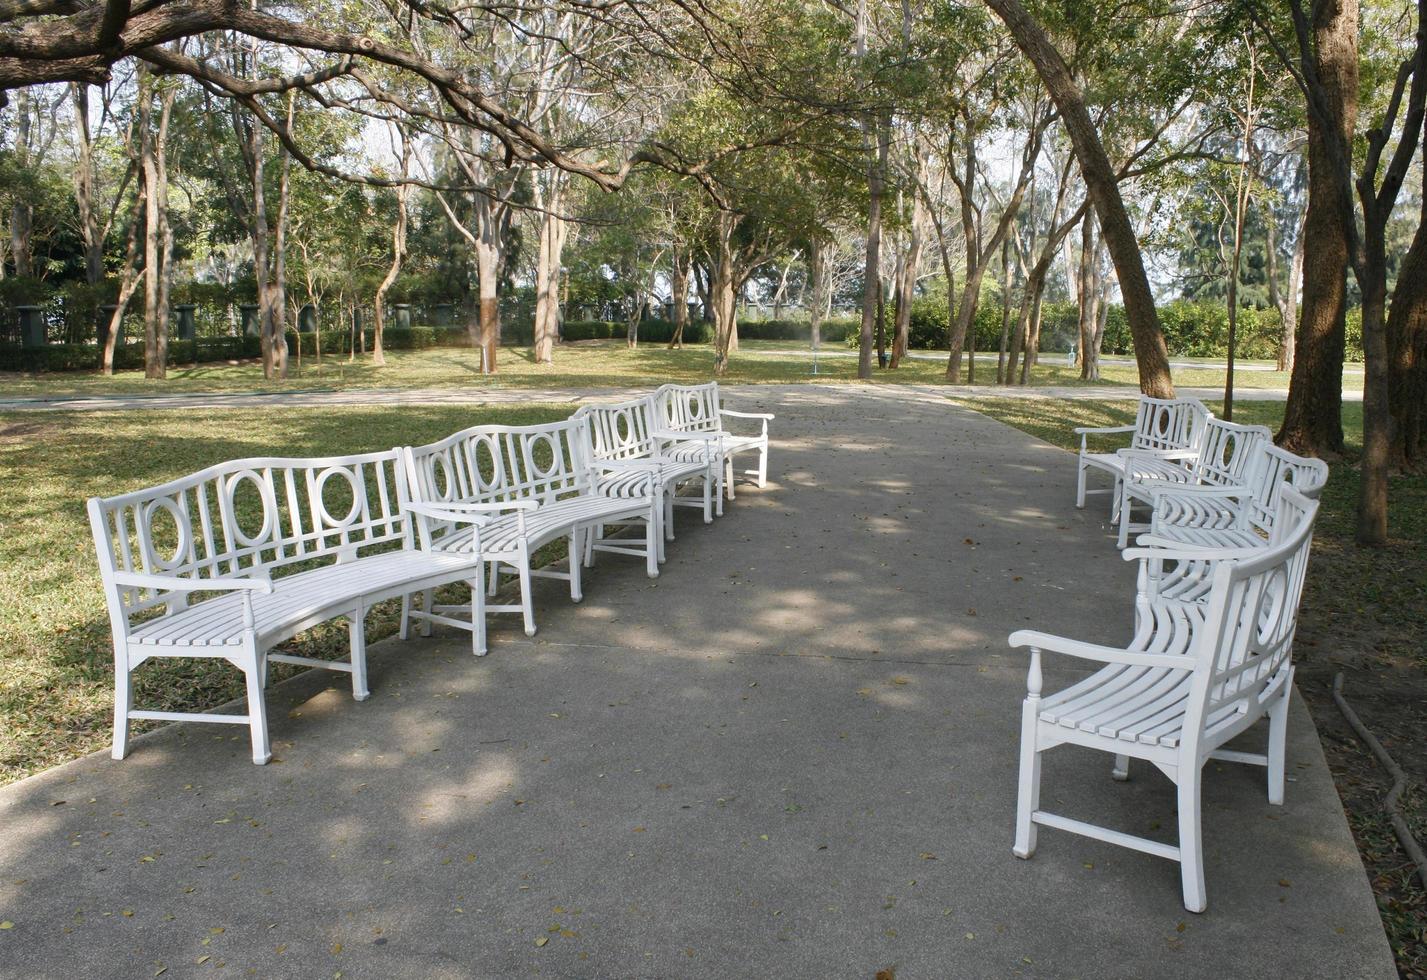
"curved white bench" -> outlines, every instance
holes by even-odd
[[[657,496],[660,502],[660,556],[663,561],[663,541],[674,539],[673,520],[675,506],[700,508],[705,524],[713,520],[713,488],[716,481],[715,454],[707,442],[695,442],[678,451],[671,446],[664,452],[653,434],[658,429],[656,409],[652,395],[619,402],[586,405],[577,410],[572,417],[585,423],[599,491],[610,496],[631,497]],[[591,560],[595,551],[607,548],[598,532],[586,539],[586,554]],[[696,497],[679,497],[678,490],[687,484],[697,484],[700,492]]]
[[[759,454],[758,466],[743,472],[754,477],[759,488],[766,486],[768,454],[768,423],[776,417],[769,413],[745,413],[722,408],[718,382],[696,385],[662,385],[655,393],[658,427],[653,434],[660,444],[660,453],[676,456],[690,456],[710,450],[716,454],[718,485],[717,513],[722,516],[724,495],[735,500],[735,478],[734,461],[737,454],[753,451]],[[732,418],[761,421],[760,431],[755,434],[729,432],[723,427],[723,420]]]
[[[1138,403],[1136,421],[1130,425],[1103,427],[1077,427],[1072,431],[1081,437],[1077,463],[1076,508],[1084,508],[1087,494],[1112,493],[1112,515],[1118,518],[1125,461],[1119,452],[1090,452],[1087,438],[1092,435],[1130,435],[1130,450],[1170,460],[1189,458],[1197,455],[1205,424],[1213,416],[1200,400],[1193,398],[1157,399],[1142,395]],[[1087,474],[1092,468],[1113,476],[1113,489],[1087,490]]]
[[[407,485],[398,450],[320,459],[250,459],[227,462],[154,488],[87,502],[116,648],[113,757],[120,760],[127,752],[129,722],[134,719],[242,724],[250,727],[253,761],[261,765],[271,758],[263,696],[268,661],[349,672],[356,700],[368,698],[363,620],[366,609],[377,601],[470,578],[480,561],[470,548],[437,552],[417,549],[406,511]],[[246,674],[247,713],[243,715],[142,710],[132,707],[131,672],[151,658],[224,658]],[[344,616],[350,621],[350,659],[344,663],[268,652],[274,645],[326,620]]]
[[[1167,457],[1157,452],[1126,448],[1119,452],[1124,469],[1120,482],[1121,496],[1118,512],[1119,521],[1118,544],[1122,549],[1127,546],[1132,527],[1132,510],[1135,503],[1153,504],[1156,494],[1164,491],[1198,487],[1245,489],[1248,464],[1258,447],[1271,441],[1271,434],[1265,426],[1237,424],[1210,417],[1204,424],[1197,451],[1190,455]]]
[[[1266,766],[1269,803],[1283,801],[1287,715],[1293,675],[1291,651],[1317,505],[1290,488],[1281,492],[1286,513],[1279,519],[1283,540],[1267,547],[1217,555],[1202,602],[1159,597],[1137,599],[1137,629],[1126,647],[1103,646],[1032,631],[1011,633],[1010,646],[1030,648],[1031,661],[1023,710],[1015,855],[1028,859],[1035,852],[1038,826],[1050,826],[1180,862],[1184,907],[1197,913],[1206,909],[1200,807],[1203,767],[1210,758]],[[1149,761],[1178,785],[1178,845],[1138,837],[1042,810],[1039,801],[1041,753],[1064,743],[1107,751],[1115,756],[1114,776],[1128,779],[1130,757]],[[1060,692],[1043,697],[1042,652],[1056,652],[1107,666]],[[1222,749],[1222,745],[1265,717],[1269,720],[1268,751],[1262,755]],[[1134,549],[1124,552],[1125,559],[1176,560],[1177,553]],[[1202,551],[1181,556],[1194,562],[1205,559]]]
[[[618,496],[601,491],[583,419],[531,426],[476,426],[425,446],[403,448],[417,529],[423,548],[440,553],[476,550],[491,569],[487,584],[484,567],[478,567],[468,619],[458,619],[450,613],[467,611],[464,606],[436,605],[428,591],[419,610],[408,600],[403,609],[403,622],[420,621],[426,634],[434,622],[472,631],[475,654],[487,652],[485,614],[493,612],[520,612],[527,636],[536,634],[530,579],[540,577],[568,580],[572,601],[582,600],[580,569],[586,536],[605,524],[637,523],[645,526],[644,546],[605,543],[603,550],[644,557],[649,578],[658,577],[660,504],[651,481],[644,495]],[[531,566],[531,557],[539,547],[563,537],[567,539],[570,558],[566,572]],[[518,576],[522,598],[518,605],[489,605],[484,596],[494,596],[502,567]]]

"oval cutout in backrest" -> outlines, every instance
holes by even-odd
[[[140,518],[143,525],[143,559],[146,567],[153,572],[167,572],[183,564],[188,556],[192,540],[191,527],[176,498],[165,496],[144,503]]]
[[[321,526],[338,528],[347,527],[356,522],[362,509],[357,475],[351,470],[339,466],[324,470],[315,477],[313,508],[316,517]],[[332,481],[333,476],[340,476],[340,480]]]
[[[255,547],[268,542],[273,538],[278,522],[277,506],[273,489],[264,476],[251,469],[245,469],[231,475],[225,482],[223,490],[235,545],[242,547]]]

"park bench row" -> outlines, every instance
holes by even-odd
[[[1132,426],[1076,429],[1082,438],[1077,464],[1077,506],[1085,506],[1087,473],[1101,470],[1114,478],[1112,513],[1125,559],[1138,562],[1133,639],[1123,647],[1104,646],[1026,629],[1010,635],[1011,646],[1030,649],[1031,661],[1023,710],[1015,854],[1027,859],[1035,852],[1039,825],[1061,829],[1180,862],[1184,906],[1198,913],[1206,908],[1201,800],[1203,768],[1210,759],[1265,766],[1269,803],[1281,804],[1284,796],[1286,729],[1293,677],[1292,647],[1320,493],[1327,479],[1327,466],[1273,446],[1268,429],[1216,420],[1197,399],[1145,399]],[[1041,754],[1063,743],[1098,749],[1114,755],[1113,778],[1129,779],[1131,758],[1150,762],[1177,785],[1178,841],[1172,845],[1049,812],[1040,807]],[[1057,653],[1104,666],[1058,693],[1044,694],[1042,654]],[[1262,753],[1224,747],[1265,717],[1268,722],[1267,745]],[[1112,454],[1088,451],[1088,435],[1128,434],[1132,445]],[[1149,506],[1149,523],[1136,525],[1130,518],[1134,507]],[[1133,548],[1126,548],[1131,530],[1144,530]]]
[[[269,662],[296,664],[350,673],[355,700],[368,698],[363,617],[374,603],[401,597],[401,637],[415,624],[427,635],[436,622],[470,631],[475,654],[485,654],[487,613],[520,612],[528,636],[536,631],[530,580],[541,575],[569,580],[571,599],[581,600],[581,572],[601,551],[642,557],[649,577],[657,577],[677,506],[694,506],[708,523],[734,495],[736,457],[756,452],[758,465],[743,472],[766,483],[769,416],[723,409],[716,383],[688,386],[665,385],[649,396],[582,407],[568,419],[538,426],[473,426],[430,445],[327,458],[256,458],[225,462],[161,485],[88,502],[115,650],[114,759],[124,758],[133,720],[189,721],[248,725],[255,764],[271,759],[263,695]],[[247,714],[147,710],[133,706],[133,672],[151,658],[225,659],[246,675]],[[340,662],[273,652],[273,647],[312,627],[337,617],[348,620],[351,656]],[[537,550],[564,537],[567,543],[566,570],[533,566]],[[518,578],[520,602],[506,605],[490,603],[504,574]],[[437,604],[436,589],[454,584],[469,588],[470,603]],[[723,427],[726,418],[759,422],[757,433],[736,434]],[[610,533],[621,527],[643,532],[635,536]]]

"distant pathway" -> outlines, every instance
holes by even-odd
[[[557,403],[578,402],[625,397],[646,389],[618,387],[525,388],[521,387],[446,388],[309,389],[289,391],[212,393],[199,392],[156,395],[80,395],[45,397],[0,398],[0,412],[27,411],[87,411],[252,409],[278,405],[291,408],[354,406]],[[1135,389],[1125,385],[1018,387],[914,384],[870,386],[844,383],[821,384],[822,388],[852,392],[893,389],[941,398],[1006,398],[1104,400],[1135,398]],[[1244,401],[1283,401],[1287,396],[1286,388],[1239,388],[1235,398]],[[1205,399],[1219,399],[1223,392],[1219,388],[1181,387],[1179,393]],[[729,388],[749,387],[776,391],[803,389],[808,383],[764,385],[725,385]],[[1362,391],[1343,391],[1344,401],[1361,402]]]

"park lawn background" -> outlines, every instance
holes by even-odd
[[[304,391],[321,389],[442,388],[492,389],[646,387],[661,382],[702,382],[713,378],[714,354],[710,345],[691,345],[674,351],[660,344],[645,344],[633,349],[618,340],[581,342],[557,347],[554,366],[536,364],[528,347],[501,348],[497,375],[480,375],[475,351],[461,347],[388,351],[386,367],[374,367],[368,354],[349,362],[345,356],[292,359],[288,380],[266,381],[256,361],[171,365],[166,380],[147,380],[141,371],[121,371],[108,378],[96,372],[0,373],[0,397],[59,398],[81,396]],[[856,353],[839,342],[825,344],[817,360],[818,374],[812,375],[813,360],[806,343],[794,341],[744,341],[731,357],[724,383],[807,383],[856,381]],[[946,384],[944,351],[916,351],[896,370],[875,370],[873,383]],[[1033,371],[1033,385],[1086,386],[1062,354],[1044,353]],[[1176,384],[1192,387],[1222,387],[1226,372],[1216,367],[1186,367],[1174,372]],[[1275,370],[1237,370],[1235,383],[1242,388],[1287,388],[1289,375]],[[1098,385],[1120,385],[1137,390],[1139,377],[1133,362],[1105,362]],[[995,381],[994,355],[978,354],[975,383],[985,385]],[[1362,375],[1351,366],[1344,376],[1345,389],[1362,389]],[[1272,367],[1268,362],[1244,362],[1247,367]]]
[[[1344,720],[1331,695],[1332,678],[1341,670],[1345,675],[1345,694],[1356,711],[1412,780],[1401,802],[1403,814],[1419,840],[1427,839],[1427,649],[1427,474],[1398,475],[1390,482],[1390,546],[1378,549],[1359,548],[1354,542],[1359,473],[1352,461],[1362,446],[1362,405],[1344,404],[1343,418],[1350,459],[1332,463],[1318,518],[1294,653],[1297,684],[1313,715],[1337,787],[1369,875],[1399,968],[1407,978],[1427,975],[1427,897],[1397,841],[1380,802],[1392,784]],[[1071,451],[1079,447],[1073,427],[1126,424],[1134,421],[1135,401],[970,398],[957,402]],[[1275,431],[1282,420],[1283,402],[1237,402],[1233,421],[1263,424]],[[1073,503],[1073,461],[1067,456],[1065,469],[1066,505]],[[1089,497],[1086,508],[1102,508],[1108,525],[1109,497]],[[1210,410],[1222,412],[1222,403],[1209,402]],[[1115,445],[1102,438],[1097,447],[1108,449]]]
[[[112,732],[113,643],[84,502],[92,495],[108,496],[156,485],[225,460],[260,455],[318,456],[364,452],[433,441],[472,424],[536,424],[566,418],[575,406],[560,404],[513,407],[464,406],[180,411],[38,412],[0,414],[0,665],[0,785],[106,746]],[[156,661],[137,672],[137,704],[162,710],[208,710],[244,694],[240,674],[223,661]],[[347,632],[343,623],[327,623],[283,646],[307,656],[341,658],[347,654]],[[397,603],[376,606],[368,618],[368,638],[373,641],[396,631]],[[279,680],[303,668],[273,664],[273,680]],[[553,560],[563,554],[563,540],[544,557]]]

